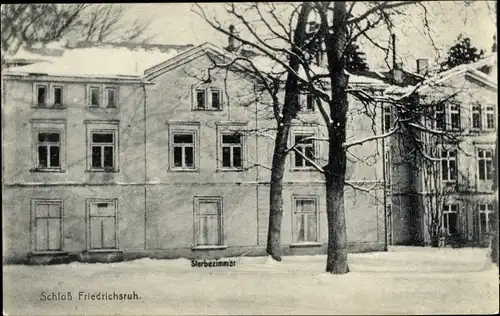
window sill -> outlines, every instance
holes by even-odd
[[[320,247],[324,244],[317,242],[304,242],[302,243],[294,243],[290,244],[290,248],[297,248],[314,247]]]
[[[227,246],[223,245],[212,245],[208,246],[198,246],[192,247],[192,250],[223,250],[228,248]]]
[[[88,249],[87,252],[90,253],[119,253],[124,251],[117,249],[116,249]]]
[[[196,168],[197,169],[184,169],[172,168],[168,171],[173,172],[197,172],[200,171]]]
[[[68,253],[67,251],[59,250],[54,250],[52,251],[40,251],[32,252],[31,251],[30,256],[39,256],[56,255],[67,255]]]
[[[219,168],[215,171],[218,172],[242,172],[246,170],[243,168]]]
[[[194,108],[191,110],[195,111],[210,112],[221,112],[222,110],[222,108]]]
[[[66,109],[68,108],[64,105],[34,105],[33,108],[38,109],[42,109],[57,110]]]
[[[296,172],[297,171],[315,171],[317,170],[312,167],[302,167],[304,168],[296,167],[292,167],[294,168],[290,168],[290,171]]]
[[[39,173],[65,173],[65,170],[63,169],[45,169],[33,168],[35,169],[31,169],[30,172]]]
[[[116,110],[119,108],[116,106],[112,107],[104,106],[88,106],[89,109],[98,110]]]
[[[119,169],[89,169],[85,171],[89,173],[118,173],[119,171]]]

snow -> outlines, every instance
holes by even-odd
[[[5,59],[10,60],[35,60],[48,61],[52,61],[56,60],[61,57],[59,56],[53,56],[40,54],[20,48],[16,54],[14,55],[9,55],[5,56]]]
[[[267,257],[238,257],[219,260],[234,260],[237,264],[233,267],[194,268],[188,259],[162,260],[145,258],[133,261],[107,264],[72,263],[65,265],[40,266],[4,265],[4,311],[9,315],[49,314],[53,315],[92,314],[148,315],[189,314],[427,314],[443,314],[493,313],[498,311],[498,268],[489,262],[486,249],[441,249],[402,247],[392,247],[389,252],[349,254],[350,273],[343,275],[332,275],[324,272],[325,255],[284,257],[282,262],[276,262]],[[118,301],[114,300],[77,300],[79,292],[106,292],[129,293],[134,291],[140,296],[139,300]],[[41,292],[70,292],[73,297],[73,301],[41,301]]]
[[[56,76],[95,77],[142,76],[145,70],[176,56],[179,52],[173,49],[162,53],[159,49],[130,49],[122,47],[92,47],[88,48],[67,49],[61,57],[52,58],[50,61],[33,64],[25,66],[11,68],[6,72],[11,73],[39,73]]]

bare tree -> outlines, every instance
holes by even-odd
[[[137,41],[145,42],[151,39],[144,36],[152,21],[143,21],[137,18],[132,21],[125,20],[125,16],[133,9],[128,4],[94,4],[85,11],[82,15],[81,25],[77,30],[81,35],[83,40],[89,41],[100,42],[109,41],[113,42],[128,41],[126,42]]]
[[[273,111],[277,124],[271,181],[270,211],[267,252],[277,260],[281,260],[279,248],[282,208],[282,185],[284,156],[293,150],[325,176],[328,228],[328,246],[326,272],[340,274],[348,272],[347,257],[347,245],[344,202],[344,186],[349,184],[345,178],[347,155],[350,148],[389,137],[403,130],[409,131],[417,145],[422,141],[417,136],[424,132],[442,136],[443,132],[430,128],[421,122],[422,115],[432,104],[421,105],[416,92],[421,84],[416,84],[401,97],[379,96],[350,86],[344,55],[348,44],[360,37],[364,37],[373,44],[389,54],[390,48],[372,38],[369,31],[377,27],[384,26],[390,30],[394,27],[391,17],[402,14],[403,7],[413,5],[422,9],[427,20],[427,8],[417,1],[395,1],[391,2],[369,2],[365,3],[327,2],[301,3],[282,5],[280,9],[272,3],[227,4],[226,11],[242,30],[241,35],[225,28],[221,22],[214,18],[198,5],[195,10],[214,28],[224,34],[231,36],[245,47],[252,48],[260,57],[250,58],[239,55],[230,61],[220,62],[216,66],[228,67],[238,62],[244,63],[248,72],[258,79],[272,97]],[[301,92],[313,95],[327,131],[327,139],[313,139],[328,142],[328,158],[325,165],[299,151],[297,147],[287,148],[286,143],[291,119],[297,116],[297,97]],[[346,132],[349,110],[348,94],[366,106],[366,114],[378,112],[375,108],[383,102],[391,105],[397,111],[397,118],[390,130],[357,140],[346,141]],[[313,20],[318,26],[312,35],[304,39],[305,22]],[[326,66],[315,65],[312,55],[323,52],[326,56]],[[283,101],[279,100],[277,91],[284,87]],[[319,53],[311,47],[323,47]],[[378,116],[372,115],[375,124]],[[354,10],[356,6],[363,9]]]
[[[73,37],[80,40],[103,42],[104,41],[144,41],[149,39],[146,34],[151,22],[138,19],[129,22],[126,15],[133,9],[130,5],[122,4],[2,4],[1,9],[1,38],[2,54],[14,54],[23,45],[29,46],[34,43],[39,42],[46,43],[59,40],[66,37]]]
[[[2,4],[1,9],[1,37],[2,55],[9,53],[14,53],[24,44],[29,45],[35,42],[48,42],[58,40],[64,36],[74,28],[81,25],[80,19],[85,9],[90,5],[82,4],[75,5],[41,4]]]

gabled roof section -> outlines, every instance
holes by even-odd
[[[394,94],[406,96],[412,93],[424,93],[433,87],[437,87],[445,82],[452,80],[462,75],[467,75],[476,80],[494,89],[497,89],[497,84],[496,77],[494,78],[483,71],[480,70],[487,66],[496,69],[496,54],[492,54],[474,63],[468,64],[463,64],[437,74],[427,79],[426,79],[415,85],[404,87],[391,86],[385,90],[385,93],[390,94]]]
[[[144,74],[146,79],[149,80],[153,79],[162,74],[182,64],[199,57],[204,55],[209,54],[215,57],[226,59],[229,61],[239,56],[237,56],[220,47],[208,42],[190,48],[170,58],[166,59],[162,62],[145,69]]]

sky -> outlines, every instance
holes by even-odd
[[[405,65],[410,68],[414,67],[416,58],[427,58],[431,63],[441,57],[461,33],[465,36],[470,37],[473,45],[490,53],[493,42],[493,37],[496,31],[495,16],[491,2],[489,2],[491,9],[486,1],[468,1],[468,6],[464,5],[465,1],[438,1],[427,4],[430,34],[425,34],[423,24],[423,11],[415,6],[408,6],[406,15],[398,17],[395,22],[395,31],[397,38],[397,53]],[[213,29],[202,18],[192,11],[193,3],[152,3],[148,4],[133,4],[134,8],[130,19],[138,18],[153,21],[149,33],[154,36],[150,42],[165,44],[200,44],[204,42],[210,42],[220,45],[227,45],[227,37]],[[385,54],[366,41],[361,40],[359,44],[367,54],[367,61],[372,68],[385,67],[384,58]],[[222,3],[203,4],[210,12],[214,11],[217,18],[229,26],[230,22],[222,7]],[[381,30],[380,38],[386,38]]]

